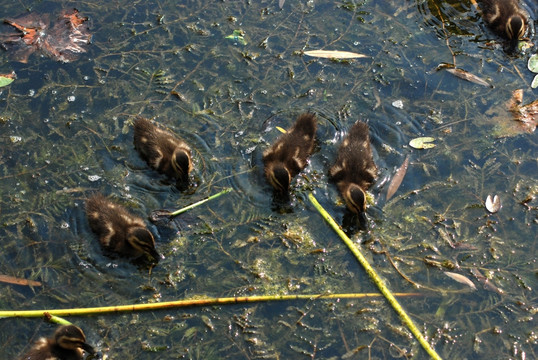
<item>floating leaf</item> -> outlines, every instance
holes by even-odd
[[[445,70],[459,78],[484,86],[488,87],[492,86],[487,82],[481,78],[462,69],[454,68],[448,68]]]
[[[495,213],[499,211],[502,206],[501,203],[500,199],[496,194],[492,199],[491,195],[488,195],[485,204],[486,209],[491,213]]]
[[[15,77],[15,72],[10,73],[12,74],[0,74],[0,87],[2,87],[6,86],[10,84],[14,81]]]
[[[409,158],[407,155],[402,165],[398,168],[393,177],[390,183],[387,191],[386,200],[388,201],[396,192],[401,184],[402,181],[406,173],[408,166],[408,162]]]
[[[313,50],[311,51],[305,51],[304,54],[309,56],[316,57],[336,59],[343,59],[360,58],[364,58],[369,56],[357,53],[344,51],[330,50]]]
[[[283,134],[287,133],[287,130],[283,129],[282,127],[276,126],[276,129],[282,133],[285,133]]]
[[[533,72],[536,73],[538,73],[538,54],[535,54],[531,56],[528,61],[528,69]]]
[[[467,285],[474,290],[476,290],[476,287],[472,281],[466,277],[460,274],[455,273],[451,272],[444,272],[447,276],[460,283]]]
[[[247,43],[245,39],[244,38],[244,32],[241,30],[234,30],[232,34],[225,37],[225,39],[233,40],[234,41],[242,45],[247,45]]]
[[[412,139],[409,143],[410,146],[416,149],[427,149],[435,147],[435,144],[431,143],[436,139],[432,137],[420,137],[418,138]]]

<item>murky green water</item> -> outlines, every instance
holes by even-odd
[[[9,18],[29,10],[54,13],[74,6],[91,19],[93,42],[77,62],[64,64],[33,54],[27,64],[10,61],[5,51],[1,53],[0,73],[17,72],[17,81],[0,90],[0,222],[0,274],[41,281],[42,288],[1,284],[0,308],[17,310],[101,306],[176,300],[193,297],[378,292],[354,258],[306,199],[310,190],[340,224],[346,211],[327,175],[342,137],[357,118],[369,122],[379,173],[378,182],[370,189],[377,202],[368,211],[369,231],[354,233],[353,238],[394,292],[420,292],[423,296],[399,299],[439,354],[445,359],[538,358],[535,326],[537,275],[536,252],[537,200],[536,133],[497,138],[506,129],[492,118],[517,88],[525,89],[525,103],[537,99],[529,85],[533,75],[526,70],[527,53],[513,58],[486,41],[493,38],[470,5],[456,7],[441,1],[287,2],[280,11],[278,2],[126,1],[90,2],[1,1],[2,15]],[[383,298],[363,300],[279,302],[70,318],[109,359],[200,359],[245,358],[387,359],[405,356],[428,358]],[[162,225],[149,225],[164,258],[150,274],[124,260],[105,257],[85,220],[84,199],[99,190],[145,218],[153,209],[182,207],[228,187],[234,191]],[[300,112],[314,110],[319,116],[318,149],[294,185],[291,205],[284,211],[274,211],[270,190],[262,175],[261,153],[279,134],[275,127],[288,127]],[[154,119],[184,137],[195,150],[195,182],[190,190],[181,193],[139,159],[132,144],[131,120],[138,114]],[[0,329],[0,358],[13,358],[39,336],[51,333],[55,327],[37,319],[2,319]],[[306,57],[300,51],[316,49],[355,51],[370,57],[348,63]],[[454,53],[458,66],[495,84],[491,89],[467,82],[435,67],[452,62]],[[388,183],[407,155],[411,162],[397,196],[385,202]],[[407,145],[411,138],[433,135],[436,148],[416,151]],[[489,214],[482,206],[488,194],[499,194],[503,207],[497,214]],[[467,277],[477,286],[476,291],[445,276],[447,270]],[[236,29],[244,30],[247,46],[224,39]],[[525,5],[536,15],[537,6],[528,0]],[[403,101],[403,109],[392,106],[395,100]],[[476,271],[490,279],[485,285]]]

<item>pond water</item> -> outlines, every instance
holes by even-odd
[[[513,121],[503,108],[515,89],[524,89],[524,103],[536,100],[538,92],[529,88],[533,77],[525,63],[536,47],[516,55],[506,55],[498,38],[487,29],[470,3],[449,1],[285,1],[281,10],[278,1],[33,1],[0,1],[4,17],[15,17],[28,11],[53,14],[74,7],[89,18],[93,41],[76,62],[64,63],[33,53],[26,64],[14,61],[5,50],[1,54],[0,73],[16,72],[17,80],[0,90],[0,242],[0,274],[39,281],[43,286],[0,285],[1,310],[74,308],[168,301],[200,297],[379,292],[350,252],[308,201],[310,191],[339,224],[349,220],[343,203],[327,174],[343,136],[358,118],[369,123],[379,178],[370,191],[374,199],[367,212],[368,230],[345,226],[352,238],[393,292],[420,294],[398,299],[440,356],[447,359],[538,358],[536,327],[538,268],[536,261],[537,195],[537,134],[513,130]],[[365,299],[301,300],[187,308],[67,318],[85,331],[88,341],[110,359],[256,359],[354,359],[429,358],[383,297]],[[85,218],[84,200],[100,191],[144,218],[154,209],[178,209],[227,188],[233,191],[163,224],[148,224],[163,259],[150,272],[124,259],[105,257]],[[291,204],[277,208],[263,174],[261,154],[280,134],[276,127],[288,128],[304,110],[318,114],[318,143],[307,167],[292,184]],[[141,161],[132,144],[132,120],[138,115],[151,118],[184,138],[193,147],[195,169],[191,188],[181,192]],[[53,332],[55,327],[39,319],[1,319],[0,358],[13,358],[39,337]],[[348,62],[308,57],[302,51],[318,49],[351,51],[369,56]],[[437,66],[455,61],[457,66],[486,80],[491,88],[464,81]],[[406,157],[410,157],[408,171],[394,198],[385,200],[388,184]],[[421,136],[434,136],[436,148],[421,150],[410,148],[409,140]],[[488,193],[501,197],[502,210],[492,215],[483,206]],[[445,275],[446,271],[464,276],[475,284],[476,290]],[[240,28],[247,44],[225,38]],[[538,4],[528,0],[523,5],[536,18]]]

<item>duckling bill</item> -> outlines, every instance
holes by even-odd
[[[151,168],[176,180],[181,184],[187,183],[189,173],[193,170],[191,150],[186,142],[167,131],[160,128],[147,119],[140,117],[134,121],[134,144],[141,157],[146,161]]]
[[[511,46],[516,47],[518,40],[524,37],[528,23],[528,15],[519,5],[518,0],[479,0],[480,9],[485,20],[495,33],[510,41]]]
[[[340,146],[335,163],[330,169],[329,174],[331,178],[336,184],[350,211],[357,214],[365,213],[366,207],[366,191],[372,185],[376,178],[377,174],[377,168],[373,160],[372,151],[370,143],[369,130],[368,125],[363,122],[357,121],[352,127]]]
[[[21,360],[83,360],[83,350],[90,354],[94,354],[95,352],[94,348],[86,342],[85,336],[83,332],[79,327],[72,325],[65,325],[58,328],[55,332],[52,338],[40,338],[25,355],[19,358]]]
[[[103,248],[110,251],[126,257],[137,258],[144,255],[157,261],[159,259],[159,255],[155,249],[155,244],[153,235],[146,227],[144,221],[140,218],[131,214],[122,206],[114,203],[100,194],[95,194],[86,201],[86,213],[91,230],[99,236],[99,240]]]
[[[268,181],[277,193],[283,195],[288,195],[291,180],[301,171],[306,167],[308,159],[314,148],[315,135],[317,127],[317,120],[315,114],[309,113],[303,113],[298,118],[293,126],[284,134],[269,148],[265,150],[263,154],[264,170],[265,175]]]

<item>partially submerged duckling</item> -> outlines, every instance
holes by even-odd
[[[55,332],[53,338],[47,338],[43,337],[37,340],[36,342],[28,352],[19,359],[22,360],[83,360],[83,350],[90,354],[96,353],[92,346],[86,343],[86,339],[82,330],[76,326],[72,325],[65,325],[58,328]]]
[[[519,5],[518,0],[480,0],[480,9],[485,20],[492,29],[499,35],[509,40],[513,48],[517,44],[518,40],[523,38],[525,34],[528,22],[528,15]]]
[[[103,248],[127,257],[136,258],[145,255],[155,260],[159,260],[159,255],[155,249],[155,242],[152,234],[146,227],[144,221],[140,218],[131,214],[122,206],[114,203],[100,194],[95,194],[86,201],[86,213],[91,230],[99,236],[99,240]]]
[[[180,183],[187,183],[189,173],[193,170],[191,150],[186,142],[167,131],[160,128],[145,118],[139,117],[134,121],[134,144],[141,157],[155,170],[177,180]]]
[[[352,127],[340,146],[335,164],[330,168],[329,175],[336,184],[347,205],[348,209],[357,214],[365,212],[366,208],[366,191],[372,184],[375,180],[377,175],[377,168],[373,160],[372,152],[370,142],[368,125],[358,120]]]
[[[264,151],[263,155],[264,169],[265,175],[269,182],[277,193],[284,195],[288,193],[291,180],[307,165],[307,161],[314,148],[314,143],[317,126],[317,120],[315,114],[309,113],[305,113],[300,115],[293,126],[284,134],[269,148]]]

